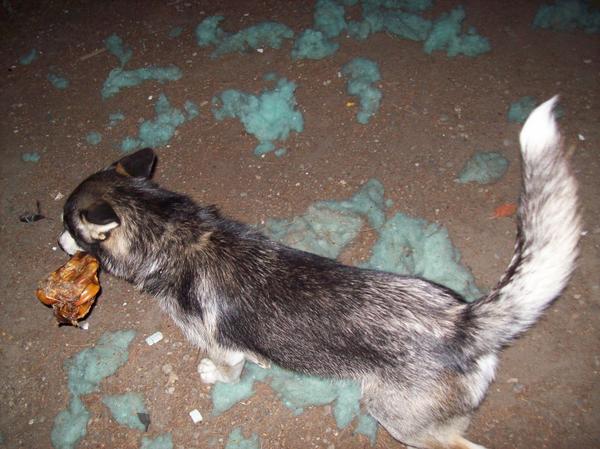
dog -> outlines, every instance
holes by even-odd
[[[353,379],[361,383],[363,400],[369,413],[398,441],[415,448],[483,449],[463,437],[473,412],[477,409],[493,379],[501,350],[536,322],[545,309],[562,293],[575,267],[581,226],[576,183],[563,148],[553,111],[556,96],[533,111],[520,133],[523,168],[523,186],[518,213],[518,231],[513,258],[497,286],[479,300],[468,304],[457,293],[423,279],[342,265],[334,260],[293,249],[268,239],[251,227],[222,216],[215,206],[200,206],[189,197],[163,189],[150,179],[156,159],[153,149],[144,149],[125,157],[83,181],[66,200],[63,213],[64,231],[58,241],[66,252],[86,251],[98,258],[104,270],[135,285],[140,290],[156,297],[162,309],[170,315],[190,341],[208,354],[197,367],[204,383],[235,382],[240,376],[245,360],[275,364],[290,370],[323,377]]]

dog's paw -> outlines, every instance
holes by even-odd
[[[200,362],[197,368],[199,374],[203,383],[209,384],[213,384],[218,381],[222,381],[222,376],[218,368],[213,361],[207,358],[203,358]]]

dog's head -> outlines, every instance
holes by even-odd
[[[108,167],[90,176],[79,185],[67,199],[63,212],[64,231],[59,238],[59,243],[65,252],[72,254],[78,251],[88,252],[102,260],[107,255],[114,255],[127,250],[129,244],[128,223],[136,213],[138,199],[144,197],[143,193],[157,188],[150,179],[156,158],[154,150],[147,148],[127,156]]]

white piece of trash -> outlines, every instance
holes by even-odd
[[[196,409],[193,410],[189,412],[189,414],[195,425],[203,420],[203,418],[200,412]]]
[[[153,344],[157,343],[163,339],[163,334],[159,331],[156,332],[145,339],[146,343],[150,346],[155,345]]]

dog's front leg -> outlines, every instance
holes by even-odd
[[[208,358],[203,358],[200,362],[197,368],[203,383],[212,384],[216,382],[233,383],[238,381],[244,366],[245,357],[242,352],[213,349],[208,351]]]

